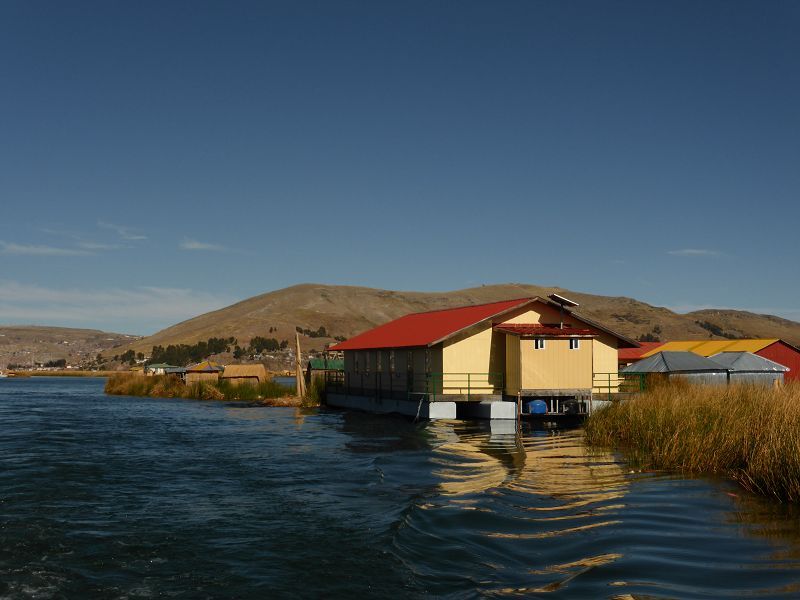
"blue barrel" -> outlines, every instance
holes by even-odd
[[[526,412],[530,414],[534,414],[541,415],[547,413],[547,404],[544,400],[537,399],[526,403]]]

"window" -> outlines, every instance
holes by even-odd
[[[366,352],[365,353],[365,370],[366,374],[370,374],[370,352],[368,351]]]
[[[360,352],[354,352],[354,369],[355,373],[359,373],[359,358]]]
[[[535,340],[534,338],[534,349],[537,350],[541,350],[545,349],[545,339],[540,338],[536,338]]]
[[[376,371],[378,372],[382,372],[383,363],[382,358],[382,351],[378,350],[376,354]]]
[[[395,371],[395,352],[393,349],[389,351],[389,365],[390,373],[394,373]]]
[[[569,349],[571,350],[575,350],[579,349],[580,345],[580,340],[577,338],[570,338],[569,341]]]

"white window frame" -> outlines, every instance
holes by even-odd
[[[534,350],[545,350],[546,348],[546,340],[543,338],[534,338]]]
[[[569,349],[572,350],[579,350],[580,348],[580,339],[578,338],[570,338],[569,341]]]

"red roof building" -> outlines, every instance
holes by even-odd
[[[491,318],[498,319],[508,312],[531,303],[531,298],[513,300],[409,314],[365,332],[331,347],[331,350],[361,350],[383,348],[399,348],[429,346],[441,341],[466,328]]]
[[[638,343],[572,311],[573,302],[554,295],[554,299],[526,298],[410,314],[381,325],[331,347],[332,351],[343,351],[344,361],[340,393],[330,393],[327,400],[335,406],[352,406],[351,396],[360,398],[376,410],[407,410],[416,415],[416,398],[493,399],[532,397],[586,398],[592,394],[596,375],[603,375],[603,381],[616,380],[618,347],[637,347]]]
[[[665,342],[639,342],[639,347],[632,347],[620,348],[618,351],[618,360],[620,365],[627,365],[642,359],[644,355],[650,353],[657,348],[663,345]]]

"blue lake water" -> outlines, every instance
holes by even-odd
[[[327,410],[302,410],[183,400],[106,397],[101,379],[41,379],[0,380],[0,598],[411,598],[424,597],[659,598],[800,597],[800,523],[797,510],[748,495],[726,481],[632,472],[617,454],[586,450],[580,431],[552,433],[465,422],[413,423],[405,419]]]
[[[296,387],[296,378],[292,376],[276,376],[272,378],[272,382],[288,387]]]

